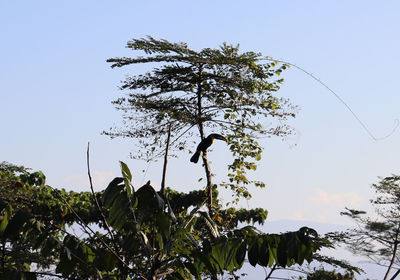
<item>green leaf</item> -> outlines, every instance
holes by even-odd
[[[123,189],[122,185],[120,185],[124,180],[124,179],[120,177],[116,177],[111,181],[104,192],[102,196],[102,200],[105,207],[110,207],[114,202],[114,201]]]
[[[288,262],[288,258],[287,245],[288,245],[287,238],[281,238],[277,250],[277,261],[280,267],[286,267]]]
[[[190,272],[195,278],[200,280],[201,278],[198,270],[197,269],[195,265],[194,265],[190,262],[185,262],[184,265]]]
[[[96,255],[90,247],[84,244],[82,245],[82,249],[83,257],[84,255],[87,262],[88,263],[93,263],[96,257]]]
[[[130,198],[132,195],[132,190],[131,186],[132,176],[130,171],[128,167],[124,162],[120,161],[121,169],[124,180],[125,186],[129,196]]]
[[[225,260],[225,256],[226,252],[227,244],[226,240],[223,240],[222,242],[212,245],[212,257],[215,261],[218,266],[220,271],[222,271],[224,270]]]
[[[277,264],[277,249],[280,242],[280,236],[276,234],[270,234],[268,235],[267,235],[269,246],[269,257],[268,266],[272,266],[274,263],[275,261]]]
[[[234,260],[238,249],[241,244],[241,240],[229,240],[228,243],[227,253],[225,259],[224,269],[229,270],[227,271],[232,271],[234,270],[236,265]]]
[[[129,204],[127,200],[121,199],[119,200],[115,200],[110,210],[108,218],[109,220],[110,225],[117,229],[122,229],[126,223],[127,221],[129,210]]]
[[[268,266],[271,267],[272,267],[275,261],[277,252],[276,253],[276,248],[273,248],[273,249],[269,247],[268,249],[269,251],[269,255]]]
[[[157,223],[159,230],[163,235],[165,239],[165,240],[169,239],[170,231],[170,222],[168,216],[162,213],[159,213],[157,216]]]
[[[7,205],[9,206],[5,208],[4,212],[3,217],[0,224],[0,235],[3,236],[4,232],[6,229],[9,222],[9,217],[10,219],[12,209],[11,205]]]
[[[259,253],[258,264],[265,267],[269,265],[268,264],[270,257],[270,252],[268,242],[268,238],[264,236],[263,241],[261,246],[259,249]]]
[[[201,261],[205,266],[210,272],[210,273],[215,275],[217,272],[217,271],[214,266],[211,262],[210,260],[211,260],[210,256],[207,253],[205,254],[202,252],[195,250],[190,254],[194,257],[194,259]]]
[[[256,265],[258,261],[258,250],[259,252],[258,243],[258,237],[256,236],[253,240],[253,241],[249,249],[248,254],[249,263],[253,266],[257,266]]]
[[[115,268],[116,264],[118,261],[114,254],[109,251],[110,250],[105,250],[105,255],[104,262],[106,271],[111,271]]]
[[[247,244],[246,240],[243,240],[240,245],[236,252],[235,259],[236,264],[235,262],[237,268],[241,268],[244,262],[244,261],[246,254]]]
[[[136,191],[135,196],[137,197],[138,201],[138,205],[137,207],[139,211],[143,212],[143,215],[146,216],[150,217],[151,214],[155,214],[163,210],[164,206],[164,201],[158,194],[150,184],[145,184],[145,185],[141,187]]]

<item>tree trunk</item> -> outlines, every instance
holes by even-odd
[[[399,223],[396,231],[396,235],[395,237],[393,250],[392,254],[392,258],[390,262],[390,264],[385,275],[384,280],[387,280],[389,276],[389,274],[392,268],[397,255],[397,250],[399,242],[398,238],[399,236],[400,227],[400,223]],[[393,276],[392,279],[394,279]]]
[[[206,137],[204,133],[204,122],[202,118],[202,65],[200,65],[199,68],[197,86],[197,102],[198,116],[197,114],[198,122],[198,127],[201,139],[202,142]],[[207,158],[207,152],[203,151],[202,157],[206,175],[206,178],[207,182],[206,191],[208,195],[208,207],[211,212],[213,204],[212,193],[212,178]]]
[[[169,123],[168,132],[166,147],[164,159],[163,170],[161,185],[161,193],[164,197],[165,182],[166,174],[167,163],[168,159],[168,154],[170,143],[171,129],[172,123]]]

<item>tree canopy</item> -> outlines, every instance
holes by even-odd
[[[167,189],[164,194],[157,191],[148,183],[136,190],[132,184],[132,174],[125,164],[121,163],[122,177],[114,178],[105,190],[99,193],[79,193],[57,190],[45,185],[45,177],[41,172],[25,173],[19,175],[11,171],[0,171],[1,182],[0,187],[0,239],[1,243],[0,258],[1,263],[0,274],[1,279],[38,279],[42,276],[71,279],[215,279],[220,275],[226,274],[235,279],[246,258],[252,266],[260,265],[267,268],[286,267],[313,261],[314,253],[322,247],[329,246],[326,240],[320,238],[314,230],[304,227],[297,231],[278,234],[264,234],[251,225],[255,223],[263,224],[268,214],[264,209],[245,210],[232,208],[224,209],[218,204],[218,194],[214,188],[217,207],[213,217],[201,208],[202,202],[206,196],[203,191],[193,191],[186,194]],[[100,204],[95,203],[96,198]],[[248,225],[240,227],[244,223]]]
[[[141,39],[134,39],[128,42],[127,48],[144,53],[133,58],[125,57],[112,58],[107,60],[114,67],[122,67],[139,64],[149,64],[149,72],[126,77],[120,88],[128,91],[127,95],[114,101],[115,107],[123,112],[123,124],[119,127],[115,127],[104,133],[112,137],[131,137],[139,140],[140,153],[135,153],[135,156],[149,158],[164,150],[168,128],[172,123],[172,136],[171,149],[185,150],[188,144],[187,140],[196,135],[199,139],[197,143],[204,140],[208,134],[217,133],[224,135],[229,140],[229,148],[233,156],[233,161],[229,166],[229,180],[223,185],[231,188],[239,196],[250,197],[247,186],[252,183],[263,188],[264,182],[248,180],[246,171],[256,169],[255,161],[261,160],[262,148],[258,141],[258,137],[285,136],[292,131],[284,122],[287,118],[295,116],[296,107],[290,104],[288,100],[275,96],[283,81],[279,76],[289,66],[284,64],[279,67],[277,62],[268,63],[260,53],[250,52],[239,53],[239,47],[224,43],[217,49],[206,48],[199,51],[192,50],[184,43],[172,43],[165,40],[157,40],[151,37]],[[208,188],[211,184],[211,173],[205,151],[203,157]]]
[[[371,185],[377,196],[370,201],[375,210],[375,214],[367,215],[367,211],[346,208],[341,214],[349,217],[357,224],[357,228],[352,229],[336,236],[338,240],[345,243],[352,252],[366,257],[378,265],[388,267],[384,279],[395,279],[400,273],[400,260],[398,255],[399,251],[400,235],[400,176],[392,175],[381,179],[377,184]],[[391,274],[393,268],[395,272]]]

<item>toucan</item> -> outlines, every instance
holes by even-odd
[[[214,140],[215,139],[222,140],[228,143],[228,139],[223,136],[219,134],[213,133],[208,136],[200,142],[196,149],[196,151],[191,158],[190,161],[194,163],[197,163],[199,159],[201,153],[203,153],[213,144]]]

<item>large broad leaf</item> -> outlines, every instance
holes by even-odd
[[[289,260],[288,255],[288,240],[287,235],[283,235],[280,239],[280,241],[277,250],[277,261],[279,266],[282,267],[286,267],[288,263]]]
[[[210,255],[207,253],[202,252],[198,250],[194,250],[191,252],[191,256],[194,258],[195,262],[201,262],[205,267],[211,274],[215,275],[217,274],[217,270],[210,260],[211,260]]]
[[[259,249],[259,251],[258,264],[262,266],[267,267],[269,262],[270,256],[269,244],[267,236],[264,236],[262,239],[262,243]]]
[[[93,263],[96,257],[96,255],[93,251],[92,248],[84,244],[81,245],[82,255],[84,256],[84,260],[85,260],[87,264],[88,262],[89,264]]]
[[[127,192],[125,187],[122,183],[124,179],[122,178],[114,178],[108,186],[105,191],[102,197],[103,203],[105,207],[109,209],[108,215],[107,219],[110,225],[116,229],[122,229],[126,223],[129,216],[130,210],[129,200]]]
[[[115,267],[118,261],[114,254],[112,254],[108,249],[104,251],[105,256],[104,259],[105,269],[108,271],[112,271]]]
[[[192,275],[193,276],[194,276],[196,280],[200,280],[201,279],[199,271],[198,271],[196,266],[193,263],[189,262],[185,262],[184,265],[190,272]]]
[[[236,253],[234,260],[235,261],[235,265],[237,268],[241,268],[244,262],[246,254],[247,247],[247,243],[246,240],[243,240],[237,250]]]
[[[275,261],[277,253],[276,250],[277,252],[276,248],[273,248],[269,247],[269,255],[268,266],[271,267],[272,267]]]
[[[236,239],[234,240],[230,240],[228,241],[228,245],[227,252],[225,258],[225,263],[224,268],[229,271],[233,271],[236,267],[235,257],[238,249],[239,248],[241,244],[241,240],[240,239]]]
[[[129,202],[127,198],[122,196],[121,198],[115,200],[110,210],[108,217],[109,224],[118,230],[123,228],[127,221],[129,210],[130,212],[129,206]]]
[[[254,237],[252,242],[249,248],[248,254],[248,258],[249,262],[252,266],[256,266],[256,265],[258,261],[258,253],[259,249],[258,244],[258,236],[257,236],[255,237]]]
[[[123,185],[121,185],[124,179],[120,177],[116,177],[111,181],[104,192],[102,196],[102,199],[104,206],[108,208],[109,207],[113,204],[116,197],[120,195],[120,194],[123,190]]]
[[[300,265],[302,265],[304,261],[309,250],[309,248],[303,244],[301,243],[299,243],[299,245],[297,249],[297,255],[296,262]]]
[[[164,207],[165,203],[163,199],[161,197],[154,189],[149,183],[147,183],[135,192],[135,196],[138,200],[138,204],[137,209],[142,213],[144,217],[146,217],[150,218],[150,216],[158,213],[162,211]]]
[[[120,161],[121,169],[124,180],[125,186],[129,196],[131,197],[132,195],[132,189],[131,185],[132,177],[131,173],[128,167],[124,162]]]
[[[218,267],[220,271],[223,271],[224,270],[225,262],[225,257],[227,249],[227,240],[221,240],[221,241],[215,244],[211,245],[212,247],[212,252],[211,257],[212,259]]]

